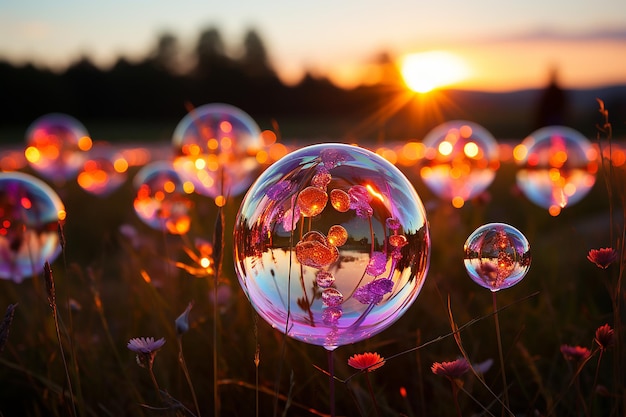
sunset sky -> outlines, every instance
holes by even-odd
[[[400,59],[404,54],[432,51],[445,51],[460,59],[466,68],[462,79],[454,83],[455,87],[496,91],[545,86],[550,68],[556,68],[561,82],[567,89],[626,83],[626,0],[571,1],[557,0],[527,0],[523,2],[508,2],[492,0],[462,1],[441,0],[430,2],[414,0],[355,0],[302,2],[290,0],[259,1],[255,0],[194,0],[168,1],[158,0],[89,2],[74,0],[58,0],[51,2],[22,0],[0,2],[0,58],[16,63],[33,62],[59,70],[84,55],[103,66],[111,65],[120,55],[130,59],[142,59],[155,45],[159,35],[167,31],[176,36],[185,50],[192,51],[201,30],[212,27],[219,30],[228,49],[235,56],[247,29],[254,29],[261,35],[276,71],[283,80],[290,83],[297,82],[305,71],[328,77],[339,85],[349,87],[373,79],[372,63],[382,51]]]

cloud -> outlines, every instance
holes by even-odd
[[[617,28],[601,28],[585,31],[581,31],[571,32],[555,30],[550,28],[539,28],[523,33],[511,35],[507,37],[498,40],[509,42],[536,41],[553,41],[572,42],[599,41],[626,42],[626,29],[621,27]]]

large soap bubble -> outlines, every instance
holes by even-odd
[[[0,278],[12,280],[19,283],[25,278],[31,277],[41,272],[46,261],[53,262],[61,251],[58,230],[59,221],[65,220],[65,207],[56,192],[40,179],[27,174],[16,172],[0,173]]]
[[[25,156],[31,167],[38,173],[47,179],[57,183],[63,183],[68,180],[73,179],[81,168],[85,160],[85,152],[91,148],[92,141],[84,125],[73,117],[62,113],[49,113],[33,121],[27,130]]]
[[[562,208],[579,202],[592,188],[595,182],[595,177],[598,169],[597,152],[586,138],[579,132],[571,128],[563,126],[549,126],[537,130],[526,137],[515,152],[520,155],[519,162],[520,168],[517,173],[516,180],[518,186],[528,199],[540,207],[548,209],[552,215],[559,214]]]
[[[464,264],[467,271],[472,280],[483,287],[493,292],[513,286],[523,279],[530,267],[531,259],[530,246],[525,236],[517,229],[507,224],[501,223],[490,223],[477,228],[467,239],[464,246]]]
[[[410,307],[419,294],[427,272],[430,252],[430,238],[425,212],[420,198],[411,184],[397,168],[381,157],[363,148],[341,144],[322,144],[303,148],[285,156],[272,165],[257,179],[243,200],[236,220],[234,245],[237,275],[244,291],[259,314],[275,328],[296,339],[332,350],[338,346],[365,339],[386,329]]]
[[[194,204],[184,190],[182,181],[170,162],[166,161],[154,161],[141,168],[134,177],[133,184],[137,192],[134,202],[134,209],[139,218],[146,224],[154,229],[168,232],[172,234],[184,234],[188,232],[191,221],[189,213]]]
[[[497,142],[487,130],[478,124],[462,120],[454,120],[442,124],[436,127],[427,134],[423,142],[426,148],[425,156],[420,167],[420,176],[429,189],[440,198],[451,201],[455,207],[462,207],[466,201],[476,196],[488,188],[494,179],[499,165]]]
[[[172,139],[175,155],[174,166],[184,180],[192,182],[198,194],[212,197],[223,196],[236,196],[246,191],[258,173],[259,165],[256,159],[256,155],[263,145],[260,129],[254,120],[246,113],[237,107],[220,103],[211,103],[193,109],[180,121],[175,130]]]

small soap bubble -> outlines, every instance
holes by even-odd
[[[594,185],[598,168],[597,153],[588,139],[579,132],[571,128],[563,126],[548,126],[534,132],[524,139],[519,148],[523,157],[518,162],[520,167],[516,176],[516,182],[519,188],[529,200],[540,207],[548,209],[552,212],[559,213],[561,209],[577,203],[587,195]]]
[[[245,192],[260,170],[260,166],[256,158],[257,153],[264,147],[260,129],[252,117],[237,107],[221,103],[210,103],[191,110],[176,126],[172,140],[175,155],[174,166],[184,180],[193,182],[196,193],[214,198],[218,196],[237,196]]]
[[[457,207],[461,207],[465,202],[473,198],[488,188],[493,181],[499,165],[497,142],[490,132],[478,124],[462,120],[454,120],[442,124],[436,127],[427,134],[423,142],[426,148],[424,158],[420,166],[420,176],[430,190],[442,199],[450,201]]]
[[[493,292],[513,286],[523,279],[530,268],[531,258],[530,245],[525,236],[517,229],[507,224],[501,223],[490,223],[477,228],[467,239],[464,246],[464,264],[467,271],[472,280],[483,287]]]
[[[164,231],[174,234],[184,234],[188,232],[191,221],[189,213],[193,206],[193,203],[184,189],[182,180],[170,162],[166,161],[156,161],[146,165],[138,171],[133,181],[136,192],[134,203],[135,212],[142,221],[153,229]]]
[[[26,132],[26,143],[25,156],[30,165],[38,174],[51,181],[62,185],[68,180],[73,179],[81,168],[86,158],[86,152],[92,147],[92,141],[84,125],[72,116],[61,113],[50,113],[40,117],[31,123]]]

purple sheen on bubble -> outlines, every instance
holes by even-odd
[[[336,306],[334,307],[329,307],[325,308],[322,312],[322,319],[324,324],[329,325],[336,325],[342,316],[343,312],[341,306]]]
[[[478,284],[494,292],[515,285],[525,277],[530,267],[531,259],[530,246],[525,236],[518,230],[512,226],[502,223],[490,223],[477,228],[467,239],[464,246],[464,265],[471,279]]]
[[[392,279],[382,278],[373,281],[357,289],[353,295],[356,300],[363,304],[377,304],[381,302],[385,294],[390,293],[393,289],[394,284]]]
[[[397,168],[383,158],[364,148],[342,144],[322,144],[305,147],[288,154],[267,168],[250,188],[241,203],[234,229],[234,253],[237,276],[244,292],[259,315],[276,329],[298,340],[332,349],[371,337],[393,324],[415,301],[425,280],[430,254],[430,237],[424,207],[412,184]],[[315,175],[327,171],[331,178],[323,190],[331,201],[310,217],[290,215],[303,211],[296,208],[297,198],[305,189],[328,182]],[[402,259],[389,258],[397,248],[389,245],[387,218],[394,218],[409,243],[402,247]],[[384,273],[384,281],[364,287],[363,280],[370,262],[375,267],[373,272]],[[268,190],[281,181],[290,181],[292,185],[285,194],[274,194],[275,200],[268,198]],[[371,214],[364,217],[349,207],[351,198],[360,202],[361,211]],[[370,204],[369,186],[377,192],[376,204]],[[389,254],[372,255],[374,248],[386,248]],[[357,297],[370,299],[367,303],[361,302]],[[333,280],[325,273],[332,273]]]
[[[335,307],[339,306],[343,302],[344,298],[342,294],[338,290],[334,288],[327,288],[322,291],[322,300],[325,306],[330,307]]]
[[[289,181],[280,181],[268,188],[267,197],[273,200],[279,200],[288,194],[293,184]]]
[[[328,271],[321,270],[317,272],[316,277],[316,282],[319,287],[323,288],[327,288],[333,285],[335,281],[335,277],[332,273]]]
[[[386,269],[387,259],[385,254],[381,252],[373,252],[369,261],[369,263],[366,269],[366,273],[372,276],[378,276],[384,273]]]
[[[386,219],[386,224],[388,228],[394,231],[396,231],[400,228],[400,224],[398,220],[395,218],[391,217]]]
[[[0,173],[0,278],[20,283],[26,278],[36,276],[41,273],[45,262],[53,262],[61,251],[57,224],[65,218],[65,209],[64,205],[55,191],[41,180],[31,175],[18,172]]]

